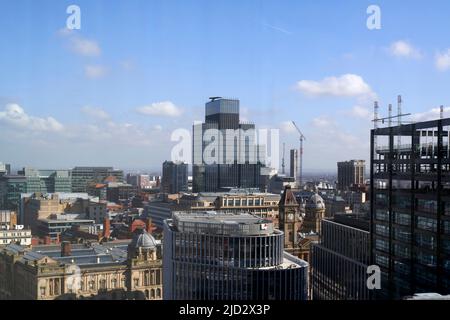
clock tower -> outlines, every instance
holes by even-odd
[[[290,186],[286,186],[280,200],[279,205],[279,229],[284,232],[284,248],[294,248],[297,246],[298,238],[297,234],[300,229],[302,225],[302,217],[300,214],[300,207],[292,191]]]

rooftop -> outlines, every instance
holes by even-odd
[[[272,221],[267,219],[264,219],[246,212],[235,213],[211,211],[193,211],[191,212],[173,212],[173,220],[168,220],[168,224],[178,231],[186,233],[218,234],[222,235],[243,236],[257,236],[273,234],[275,232]]]

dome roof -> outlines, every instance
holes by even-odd
[[[306,206],[307,208],[318,209],[325,209],[325,204],[323,199],[319,194],[315,193],[308,199]]]
[[[131,245],[134,248],[138,248],[151,249],[156,248],[157,244],[155,238],[151,235],[144,229],[139,228],[141,229],[137,229],[136,233],[133,238]]]

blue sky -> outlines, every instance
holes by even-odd
[[[450,18],[450,3],[446,1],[320,1],[193,1],[121,1],[115,0],[103,1],[1,0],[0,19],[0,37],[3,44],[0,57],[0,160],[16,167],[26,166],[63,168],[78,165],[111,165],[124,168],[158,169],[175,143],[170,141],[170,134],[177,128],[191,129],[192,123],[204,118],[204,104],[210,95],[240,98],[242,118],[254,122],[258,127],[278,128],[288,148],[297,147],[296,135],[288,121],[295,120],[306,134],[304,171],[335,170],[337,161],[355,158],[367,159],[373,99],[380,100],[382,114],[386,115],[387,104],[396,102],[397,93],[403,95],[405,112],[414,113],[414,120],[437,117],[435,109],[441,104],[450,107]],[[66,8],[73,3],[81,8],[81,30],[64,32],[67,17]],[[366,8],[373,3],[381,8],[381,30],[368,30]]]

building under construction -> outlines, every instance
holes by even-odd
[[[380,266],[382,279],[381,290],[377,290],[383,298],[399,298],[417,293],[430,292],[445,294],[450,293],[450,151],[449,147],[450,135],[450,118],[393,126],[390,117],[388,127],[372,129],[371,136],[370,180],[371,184],[371,263]],[[376,112],[375,121],[378,121]]]

